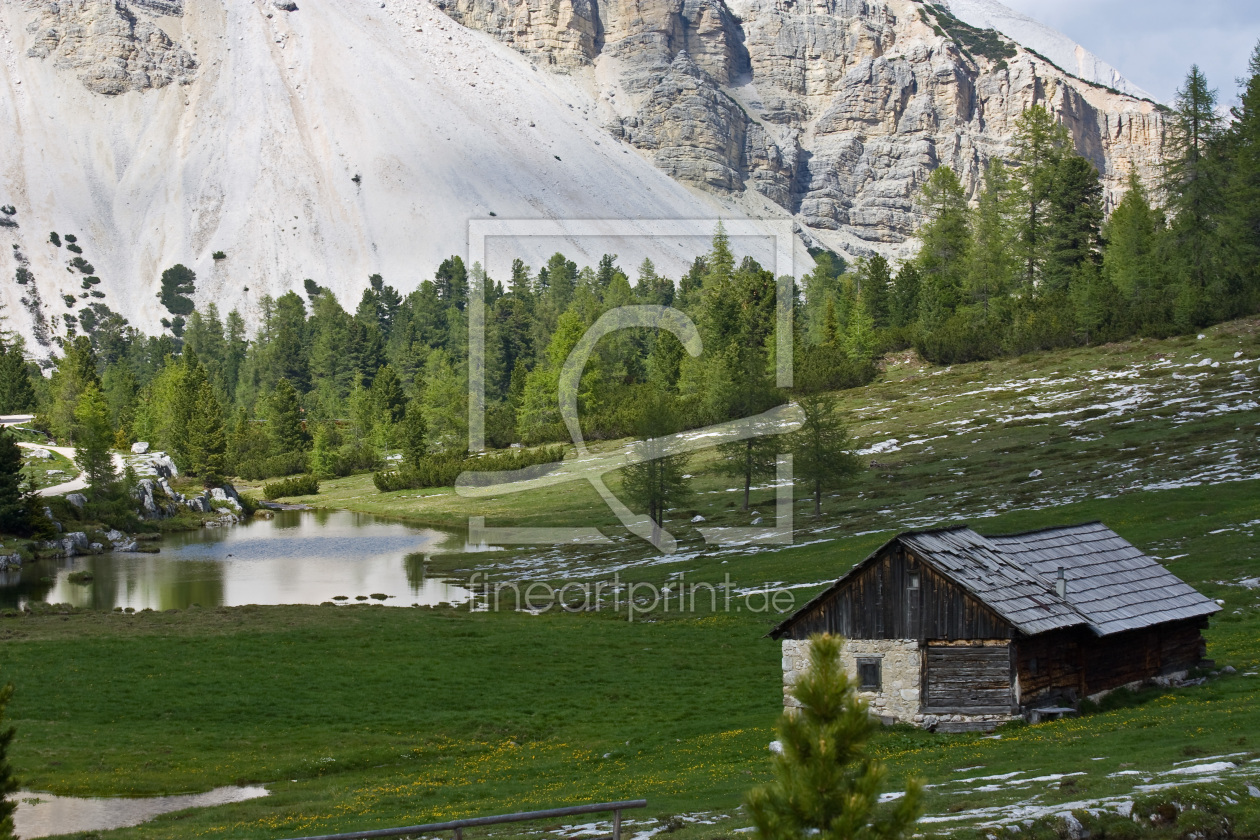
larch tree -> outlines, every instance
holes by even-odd
[[[113,491],[118,480],[118,475],[113,461],[112,448],[114,440],[114,432],[110,424],[108,406],[98,384],[91,382],[80,393],[75,413],[75,441],[76,447],[75,462],[85,475],[92,493],[98,498],[106,497]]]
[[[852,443],[841,417],[835,398],[827,395],[814,395],[801,398],[800,405],[805,415],[803,427],[791,435],[791,450],[794,457],[793,466],[795,475],[808,487],[813,498],[816,517],[822,514],[821,500],[824,490],[834,490],[844,486],[850,477],[859,471],[860,463],[852,451]]]

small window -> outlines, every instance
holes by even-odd
[[[908,576],[908,588],[916,590],[920,588],[920,576],[919,572],[910,572]]]
[[[1034,675],[1038,674],[1038,660],[1035,656],[1029,659],[1029,670],[1030,674]]]
[[[877,692],[881,690],[881,661],[877,658],[858,659],[859,690]]]

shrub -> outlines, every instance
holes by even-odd
[[[80,256],[71,260],[70,265],[77,269],[84,275],[93,275],[95,271],[95,267]],[[70,245],[68,249],[73,250],[76,246]]]
[[[224,260],[227,256],[225,252],[221,250],[216,250],[218,251],[213,252],[212,257],[215,261]]]
[[[82,254],[83,252],[81,247],[76,244],[71,243],[66,245],[67,250],[77,254]]]
[[[397,470],[375,473],[372,479],[379,492],[391,492],[403,490],[453,486],[460,474],[466,471],[480,471],[495,472],[519,469],[562,461],[564,453],[564,446],[554,446],[531,451],[523,451],[476,457],[449,455],[435,455],[424,458],[416,465],[403,467]]]
[[[67,234],[64,238],[67,243],[77,243],[77,237],[72,234]]]
[[[314,495],[319,492],[319,481],[313,475],[301,475],[275,482],[268,483],[263,486],[263,494],[266,499],[271,500],[284,497]]]
[[[33,275],[27,268],[19,266],[16,271],[15,279],[18,284],[25,285],[29,283],[33,279]]]
[[[307,454],[302,452],[297,452],[271,456],[255,461],[248,461],[237,464],[236,473],[242,478],[255,481],[301,474],[307,471],[309,462]]]
[[[18,223],[13,219],[7,216],[0,216],[0,227],[15,228],[19,227]]]
[[[62,243],[58,233],[54,231],[50,233],[49,241],[56,247],[61,247]]]
[[[62,297],[65,304],[68,308],[73,308],[76,304],[76,299],[74,295],[70,294],[64,294]]]
[[[0,212],[6,215],[11,216],[16,214],[16,208],[11,204],[0,207]]]

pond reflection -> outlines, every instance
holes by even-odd
[[[84,608],[182,609],[194,604],[205,607],[253,604],[316,604],[342,596],[350,603],[384,594],[386,605],[399,606],[466,603],[471,594],[460,585],[426,575],[424,556],[438,549],[449,535],[351,512],[323,511],[277,511],[274,519],[252,521],[241,525],[173,534],[162,540],[160,554],[107,554],[31,564],[21,570],[0,573],[0,607],[22,606],[32,601],[67,603]],[[70,582],[69,575],[78,570],[92,573],[89,583]]]

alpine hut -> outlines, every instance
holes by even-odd
[[[1151,681],[1180,679],[1203,659],[1207,648],[1201,632],[1219,607],[1100,522],[1001,536],[984,536],[965,526],[905,533],[889,541],[778,626],[769,635],[782,641],[785,705],[794,704],[788,691],[806,666],[808,639],[817,632],[843,635],[842,659],[874,713],[885,720],[947,730],[989,729],[1006,720]]]

